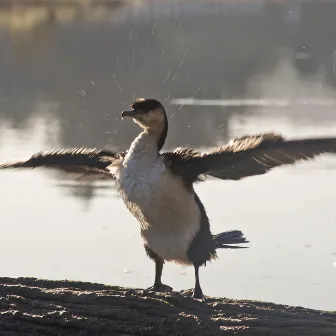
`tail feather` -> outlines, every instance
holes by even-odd
[[[214,241],[215,241],[216,248],[228,248],[233,249],[244,248],[248,248],[248,246],[237,246],[234,244],[239,244],[250,243],[246,239],[241,231],[237,230],[232,230],[230,231],[223,232],[221,233],[213,236]]]

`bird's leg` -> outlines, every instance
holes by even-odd
[[[150,290],[160,292],[170,292],[172,291],[172,287],[162,284],[161,280],[163,267],[164,261],[160,258],[155,258],[155,278],[154,285],[148,288],[148,290]]]
[[[192,297],[196,299],[203,299],[204,297],[200,284],[199,277],[199,267],[198,265],[194,265],[195,273],[195,286],[194,288]]]
[[[182,294],[189,297],[200,300],[204,300],[204,296],[200,285],[199,276],[199,267],[201,267],[197,264],[194,264],[195,276],[195,284],[194,289],[192,289],[181,291]]]

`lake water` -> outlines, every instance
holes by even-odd
[[[289,137],[336,135],[336,76],[335,3],[320,1],[249,1],[144,1],[126,5],[115,3],[83,7],[67,3],[60,5],[0,8],[0,161],[25,158],[37,151],[58,147],[86,146],[124,150],[140,130],[132,122],[120,119],[120,113],[135,97],[150,96],[164,101],[169,115],[170,130],[165,149],[184,146],[206,149],[226,143],[232,137],[273,130]],[[195,187],[207,209],[214,233],[240,228],[250,241],[251,249],[238,251],[219,251],[219,259],[201,270],[201,282],[206,295],[262,300],[321,309],[336,310],[336,158],[324,156],[315,161],[278,169],[264,176],[248,178],[238,182],[210,180]],[[35,170],[31,171],[4,171],[0,173],[1,239],[0,251],[1,267],[0,276],[30,276],[54,279],[72,279],[143,288],[152,285],[155,265],[145,256],[137,223],[124,207],[111,184],[77,184],[57,174]],[[179,290],[193,287],[193,269],[165,264],[163,281]]]

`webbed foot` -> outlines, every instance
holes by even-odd
[[[162,292],[172,292],[173,288],[169,286],[164,284],[160,284],[156,285],[154,283],[154,285],[146,289],[149,291]]]
[[[201,290],[197,290],[197,287],[196,289],[192,289],[184,290],[180,291],[181,294],[186,297],[195,299],[196,300],[203,302],[205,301],[205,298]]]

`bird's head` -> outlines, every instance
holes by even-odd
[[[151,131],[161,132],[166,127],[167,119],[165,110],[162,104],[158,101],[154,99],[146,98],[137,98],[131,105],[131,109],[126,111],[122,111],[122,118],[127,117],[132,117],[134,121],[141,127],[146,130]]]

